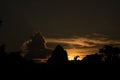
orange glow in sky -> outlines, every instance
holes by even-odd
[[[94,38],[80,37],[75,37],[71,38],[48,38],[46,39],[46,43],[51,43],[52,45],[52,47],[50,46],[47,47],[50,48],[54,50],[55,47],[57,47],[55,46],[59,44],[63,46],[62,47],[67,51],[68,56],[68,60],[75,60],[73,59],[77,56],[80,56],[76,59],[81,60],[87,55],[94,54],[98,52],[98,47],[96,46],[107,44],[114,43],[119,44],[120,42],[120,41],[108,40],[110,39],[102,38],[102,37],[98,39],[99,38]],[[39,59],[41,60],[37,59],[34,59],[35,61],[37,60],[39,63],[39,61],[42,62],[46,62],[48,58],[47,56],[47,59],[42,59],[44,60]],[[27,43],[29,43],[28,41]],[[45,46],[47,46],[46,44]]]
[[[75,55],[76,56],[80,56],[78,58],[78,60],[81,60],[86,56],[81,54],[80,55],[79,50],[75,49],[68,49],[66,50],[68,54],[68,59],[70,60],[74,60]]]
[[[84,49],[79,49],[73,48],[71,49],[64,49],[67,51],[68,55],[68,59],[70,60],[74,60],[75,55],[76,56],[80,56],[78,58],[78,60],[82,60],[86,55],[94,54],[94,53],[98,52],[98,49],[94,48]]]

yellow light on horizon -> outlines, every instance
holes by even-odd
[[[77,52],[79,51],[76,49],[67,49],[68,56],[68,60],[74,60],[75,55],[76,56],[80,56],[78,58],[78,60],[82,60],[85,56],[84,56]]]

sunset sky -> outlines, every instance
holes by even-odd
[[[5,43],[8,51],[12,51],[19,50],[23,42],[27,40],[34,32],[41,32],[45,38],[47,43],[47,47],[53,48],[58,44],[60,44],[68,51],[69,57],[77,55],[85,56],[87,54],[91,54],[97,52],[98,48],[105,44],[113,44],[120,45],[120,16],[120,4],[119,0],[0,0],[0,18],[3,22],[2,27],[0,27],[0,34],[1,38],[0,39],[0,43]]]

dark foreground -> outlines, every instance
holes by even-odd
[[[23,78],[27,77],[28,79],[31,78],[42,80],[47,79],[62,79],[64,80],[65,78],[70,79],[72,78],[73,80],[78,79],[82,79],[80,78],[87,79],[94,79],[92,78],[97,79],[102,79],[106,77],[109,78],[119,79],[120,65],[101,64],[90,64],[92,65],[88,64],[75,64],[59,65],[53,65],[39,64],[35,64],[19,65],[11,65],[7,64],[9,65],[1,65],[0,71],[1,77],[6,76],[3,78],[17,78],[15,79]]]

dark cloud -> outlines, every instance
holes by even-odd
[[[90,34],[85,34],[84,37],[92,39],[98,39],[103,40],[107,39],[108,35],[97,33],[92,33]]]
[[[43,36],[39,33],[36,33],[30,38],[31,39],[24,42],[22,48],[23,54],[26,58],[30,59],[28,58],[37,59],[39,58],[40,59],[45,59],[49,57],[50,55],[51,57],[52,50],[48,48],[47,48],[45,40]]]
[[[65,43],[46,43],[46,44],[48,47],[53,49],[59,44],[62,46],[64,46],[65,49],[70,49],[70,47],[71,49],[70,44]]]
[[[79,48],[84,48],[82,46],[75,44],[61,43],[63,42],[59,43],[51,43],[53,42],[45,44],[50,48],[55,48],[56,46],[56,45],[60,44],[62,46],[66,49]]]

